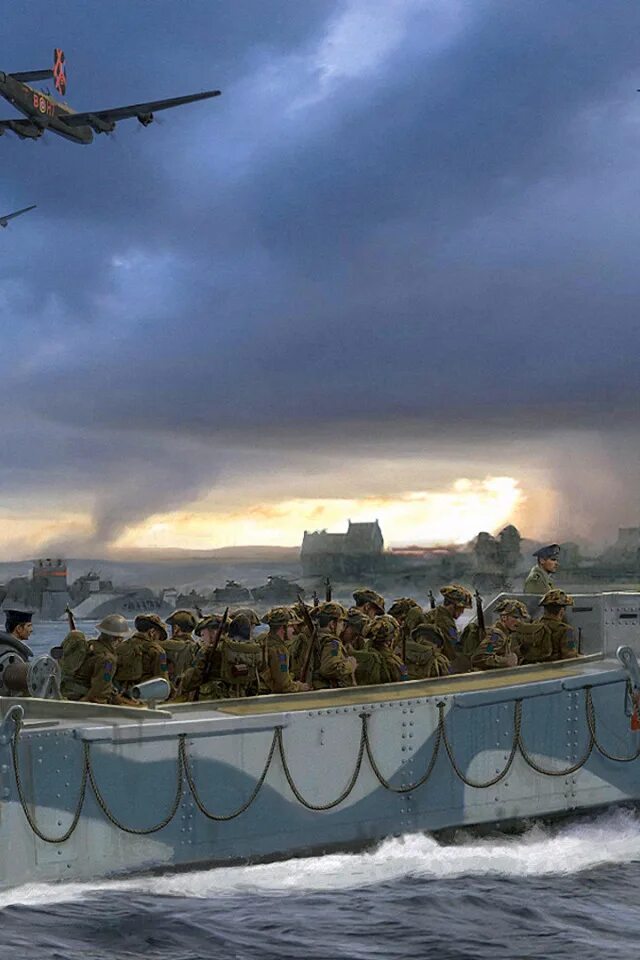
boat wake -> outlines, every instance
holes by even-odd
[[[262,865],[210,869],[123,880],[65,884],[31,884],[0,893],[0,909],[13,905],[35,906],[77,901],[103,891],[186,898],[214,898],[248,893],[268,895],[357,889],[409,877],[427,880],[444,880],[460,877],[514,877],[521,878],[573,874],[606,865],[625,864],[640,860],[640,817],[632,812],[616,809],[592,819],[576,821],[557,828],[535,825],[517,837],[475,838],[460,833],[453,843],[444,844],[427,835],[416,834],[387,840],[370,852],[359,854],[337,854]]]

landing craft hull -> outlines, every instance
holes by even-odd
[[[0,887],[38,881],[85,880],[152,869],[257,861],[364,846],[394,835],[554,817],[640,799],[640,735],[630,730],[626,672],[615,658],[615,648],[624,643],[640,653],[640,593],[577,598],[572,622],[582,626],[587,656],[580,660],[384,686],[176,706],[156,711],[48,701],[0,700]],[[22,706],[24,719],[16,741],[13,721]]]

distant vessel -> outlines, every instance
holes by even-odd
[[[561,816],[619,803],[640,802],[640,675],[635,655],[640,653],[640,592],[578,596],[568,618],[582,639],[582,658],[393,684],[138,709],[31,698],[0,697],[0,887],[42,881],[82,880],[152,869],[266,860],[363,847],[392,835],[492,824],[502,826],[531,818]],[[148,700],[159,695],[155,679],[140,695]],[[520,595],[533,611],[537,597]],[[489,616],[499,597],[486,607]]]
[[[67,581],[67,564],[63,558],[41,558],[33,561],[31,577],[14,577],[5,586],[5,595],[2,605],[4,609],[10,608],[12,603],[18,603],[31,607],[41,619],[54,620],[61,616],[70,600]]]

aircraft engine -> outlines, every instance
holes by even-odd
[[[12,123],[10,129],[21,139],[38,139],[42,136],[44,131],[43,128],[34,124],[28,125],[25,123],[19,126]]]
[[[153,113],[147,113],[143,114],[138,114],[137,118],[142,125],[146,127],[153,122],[154,118]]]
[[[105,133],[110,133],[114,131],[116,127],[116,123],[113,121],[108,121],[93,115],[89,119],[89,124],[96,134]]]

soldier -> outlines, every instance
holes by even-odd
[[[309,690],[311,685],[294,679],[290,671],[290,659],[288,641],[292,641],[298,626],[297,615],[285,607],[275,607],[266,613],[263,620],[269,627],[269,632],[265,640],[266,666],[261,677],[269,693],[291,693]]]
[[[129,633],[129,627],[125,618],[117,614],[109,614],[97,626],[99,633],[98,637],[86,643],[84,647],[77,645],[77,660],[72,671],[68,672],[71,665],[68,658],[65,670],[65,655],[62,660],[63,668],[61,690],[66,699],[97,703],[130,704],[134,702],[118,694],[113,682],[117,667],[117,646]],[[83,635],[79,630],[71,633]]]
[[[345,625],[341,638],[344,648],[349,655],[353,654],[355,651],[364,650],[365,646],[365,634],[372,621],[367,615],[356,607],[352,607],[348,611],[346,616]]]
[[[486,635],[471,658],[472,667],[481,670],[517,666],[519,661],[516,644],[514,638],[519,626],[528,616],[527,608],[520,601],[514,600],[506,600],[501,602],[499,606],[500,614],[495,624],[489,628]]]
[[[236,614],[229,624],[227,635],[221,639],[221,676],[227,687],[227,695],[234,697],[242,697],[252,695],[258,692],[259,682],[259,673],[263,660],[263,651],[259,642],[252,642],[253,625],[248,615]]]
[[[395,600],[389,608],[388,614],[396,619],[399,625],[399,632],[397,640],[397,649],[402,657],[402,650],[410,639],[411,631],[420,621],[424,620],[424,614],[417,601],[411,598],[403,597]]]
[[[436,629],[437,633],[434,633],[433,642],[438,643],[438,634],[442,638],[440,644],[443,653],[452,664],[461,652],[459,636],[456,623],[465,610],[472,608],[472,595],[467,589],[458,584],[450,584],[441,588],[440,592],[444,601],[433,609],[426,612],[424,619]]]
[[[340,639],[346,623],[347,612],[341,604],[334,602],[326,602],[320,606],[317,620],[319,628],[317,638],[319,654],[319,663],[316,663],[313,673],[313,684],[314,688],[335,687],[347,687],[355,685],[355,671],[357,663],[354,657],[348,656]]]
[[[537,550],[533,555],[536,559],[536,563],[531,569],[524,583],[524,593],[533,594],[543,595],[553,589],[553,581],[550,575],[556,572],[559,562],[560,548],[558,544],[550,544]]]
[[[195,628],[195,632],[202,640],[201,644],[197,646],[192,663],[182,674],[178,686],[178,700],[188,699],[198,691],[198,697],[202,699],[215,700],[224,698],[226,691],[221,679],[222,665],[222,655],[219,642],[215,652],[210,649],[215,640],[222,620],[220,615],[212,614],[200,619]]]
[[[434,626],[423,619],[417,622],[406,642],[406,665],[409,679],[418,679],[433,678],[449,674],[451,670],[451,663],[442,650],[441,639]],[[406,620],[411,620],[412,610]]]
[[[383,597],[373,590],[369,588],[360,588],[353,592],[355,607],[363,612],[371,618],[384,614],[385,610],[385,602]]]
[[[256,612],[256,611],[251,608],[245,607],[240,607],[230,613],[230,621],[234,620],[239,616],[243,616],[249,619],[251,627],[257,627],[261,622],[260,618]]]
[[[573,606],[574,601],[573,597],[558,589],[547,591],[538,604],[544,608],[544,613],[536,623],[545,625],[550,634],[551,648],[549,659],[554,661],[579,657],[578,646],[573,627],[564,620],[566,607]]]
[[[117,669],[114,677],[123,692],[128,692],[131,687],[154,678],[167,678],[168,672],[167,654],[162,644],[167,640],[168,633],[165,625],[157,614],[142,614],[135,617],[135,632],[118,646]]]
[[[389,615],[382,615],[369,622],[367,629],[367,649],[356,652],[355,657],[357,662],[356,675],[356,681],[358,685],[366,685],[398,682],[408,679],[407,668],[399,656],[394,652],[394,648],[398,641],[399,633],[399,626],[395,618]]]
[[[196,628],[198,621],[195,615],[191,610],[179,609],[172,612],[166,621],[171,627],[171,637],[163,640],[162,644],[167,655],[169,680],[176,685],[183,674],[194,662],[198,649],[198,643],[193,639],[192,631]]]

